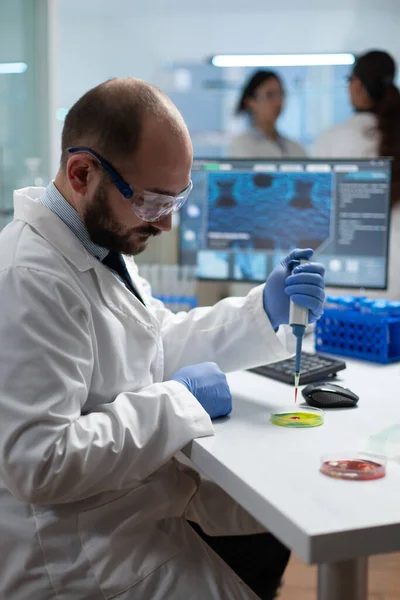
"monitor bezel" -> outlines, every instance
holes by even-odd
[[[388,285],[390,235],[392,200],[391,196],[392,188],[392,169],[393,157],[361,158],[310,158],[306,157],[292,158],[279,157],[275,158],[243,158],[221,157],[196,157],[193,158],[193,164],[198,161],[209,162],[227,163],[236,162],[253,164],[254,162],[265,163],[296,163],[300,162],[321,163],[339,163],[350,164],[355,162],[368,164],[383,161],[388,163],[390,167],[390,189],[389,208],[387,217],[388,229],[386,248],[385,284],[384,287],[376,286],[364,286],[356,287],[344,284],[327,284],[327,287],[334,289],[358,290],[387,291]],[[196,273],[196,280],[200,282],[213,282],[216,284],[241,284],[257,286],[262,285],[264,281],[256,281],[247,279],[221,278],[215,278],[199,277]],[[178,230],[178,264],[182,266],[181,221],[180,219]]]

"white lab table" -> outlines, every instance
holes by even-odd
[[[320,428],[288,429],[271,424],[269,410],[273,406],[291,404],[293,400],[293,388],[285,384],[247,372],[236,372],[228,376],[235,406],[229,418],[215,422],[216,436],[197,439],[192,443],[190,458],[197,467],[216,482],[264,526],[306,562],[318,564],[318,600],[367,600],[367,557],[372,554],[387,553],[400,550],[400,464],[388,461],[386,478],[374,481],[347,481],[330,478],[319,473],[321,454],[357,448],[360,440],[394,423],[400,423],[400,364],[382,365],[346,359],[348,369],[338,374],[337,383],[348,387],[361,397],[357,409],[325,410],[325,422]]]

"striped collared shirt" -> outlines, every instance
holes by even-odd
[[[47,187],[41,199],[41,203],[48,208],[62,220],[77,237],[88,252],[102,262],[109,253],[109,249],[99,246],[91,241],[89,234],[77,212],[67,201],[55,186],[53,181]],[[127,287],[131,290],[142,303],[145,304],[139,293],[131,281],[131,286],[127,285],[127,281],[116,271],[111,268],[111,272]]]
[[[41,202],[61,219],[73,232],[88,252],[101,261],[109,254],[109,250],[92,242],[86,229],[81,219],[76,211],[63,196],[52,181],[47,187],[44,194],[41,198]]]

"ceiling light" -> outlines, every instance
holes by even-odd
[[[16,62],[12,63],[0,63],[0,74],[19,74],[24,73],[27,69],[27,64],[23,62]]]
[[[349,53],[331,53],[327,54],[272,54],[262,55],[260,54],[216,55],[211,58],[211,62],[214,66],[221,67],[271,67],[294,66],[317,66],[352,65],[355,61],[354,55]]]

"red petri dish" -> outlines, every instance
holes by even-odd
[[[358,456],[348,456],[344,457],[324,458],[320,470],[325,475],[335,478],[356,481],[367,481],[379,479],[385,476],[386,472],[385,462],[376,457]]]

